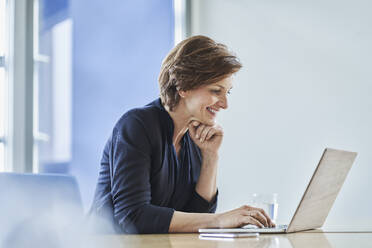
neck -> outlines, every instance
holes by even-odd
[[[180,102],[171,112],[168,106],[164,106],[164,107],[173,120],[174,127],[173,138],[173,143],[175,146],[178,145],[183,136],[188,130],[188,124],[192,121],[192,117],[190,116],[186,110],[185,106]]]

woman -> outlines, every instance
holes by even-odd
[[[218,194],[216,184],[218,153],[223,137],[222,128],[214,122],[219,110],[228,108],[227,96],[232,88],[232,76],[242,67],[237,58],[228,51],[225,45],[220,44],[205,36],[194,36],[179,43],[167,56],[163,62],[159,78],[160,90],[160,98],[143,107],[131,110],[124,114],[116,124],[104,150],[98,183],[91,211],[96,215],[109,219],[114,225],[116,232],[123,233],[156,233],[179,232],[197,232],[199,228],[218,227],[238,227],[248,224],[253,224],[261,227],[274,225],[262,209],[245,206],[225,213],[215,214]]]

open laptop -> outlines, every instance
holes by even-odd
[[[291,220],[290,225],[278,225],[273,228],[261,228],[251,225],[240,228],[217,228],[199,229],[200,233],[277,233],[288,233],[314,229],[319,228],[323,225],[334,202],[353,163],[358,153],[326,148],[323,153],[316,169]]]

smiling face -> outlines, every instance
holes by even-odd
[[[193,90],[184,91],[180,91],[179,93],[188,114],[191,115],[191,120],[196,120],[202,123],[209,125],[214,125],[216,116],[218,112],[222,109],[228,109],[228,104],[227,95],[229,94],[232,87],[232,76],[229,76],[224,79],[212,84],[206,85]]]

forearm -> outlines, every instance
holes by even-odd
[[[177,211],[176,210],[173,214],[169,228],[169,233],[176,232],[198,232],[198,229],[203,228],[211,228],[216,227],[218,226],[217,219],[217,215],[215,214],[203,213],[189,213]]]
[[[217,190],[216,181],[217,176],[218,154],[216,153],[214,154],[203,154],[203,162],[201,168],[200,175],[198,181],[196,185],[196,192],[206,200],[211,201],[215,195]]]

